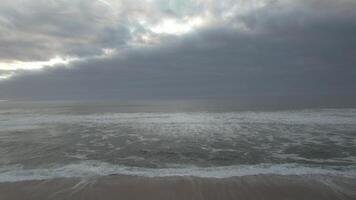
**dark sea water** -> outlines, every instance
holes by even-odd
[[[80,177],[103,176],[113,174],[152,176],[163,176],[188,175],[204,177],[225,177],[262,174],[294,175],[315,174],[336,175],[356,177],[356,109],[322,109],[272,110],[244,109],[233,103],[226,104],[217,102],[198,102],[171,101],[169,102],[0,102],[0,182],[9,182],[25,180],[34,180],[64,177]]]

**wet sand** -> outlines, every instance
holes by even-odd
[[[45,200],[49,199],[60,200],[111,200],[115,199],[146,200],[209,200],[308,200],[332,200],[343,199],[356,200],[356,178],[351,178],[324,176],[297,176],[263,175],[223,178],[173,177],[158,177],[154,178],[131,176],[112,175],[112,176],[82,179],[76,178],[69,178],[33,181],[26,181],[7,183],[0,183],[0,200]]]

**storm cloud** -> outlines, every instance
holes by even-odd
[[[126,98],[194,98],[291,96],[300,98],[307,97],[336,96],[348,97],[356,95],[356,11],[356,2],[350,0],[334,1],[325,0],[245,1],[93,1],[50,1],[32,0],[30,1],[6,1],[0,8],[0,60],[7,62],[12,61],[25,62],[49,60],[54,57],[75,58],[70,62],[55,64],[38,70],[16,69],[0,70],[0,77],[10,73],[11,77],[0,80],[0,99],[97,99]]]

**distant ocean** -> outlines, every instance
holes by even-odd
[[[239,110],[237,106],[227,106],[214,102],[206,103],[192,102],[85,102],[0,102],[0,184],[5,185],[28,181],[52,180],[65,178],[78,179],[101,179],[110,175],[129,176],[148,178],[191,177],[227,179],[234,177],[263,176],[289,176],[314,177],[313,181],[324,183],[328,180],[328,186],[345,192],[348,184],[338,184],[324,177],[345,178],[355,185],[356,175],[356,109],[310,109],[288,110]],[[344,199],[356,197],[351,189]]]

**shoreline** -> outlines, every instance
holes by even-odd
[[[59,178],[55,179],[11,182],[0,183],[0,199],[9,200],[23,200],[27,199],[46,200],[44,199],[91,200],[132,199],[152,200],[163,199],[181,200],[185,199],[204,200],[216,199],[223,200],[242,199],[257,200],[261,199],[268,200],[282,200],[286,199],[293,200],[301,199],[306,200],[356,199],[356,178],[350,178],[338,176],[320,175],[252,175],[239,177],[221,178],[207,178],[187,176],[159,177],[150,177],[119,175],[112,175],[108,176],[87,178]]]

